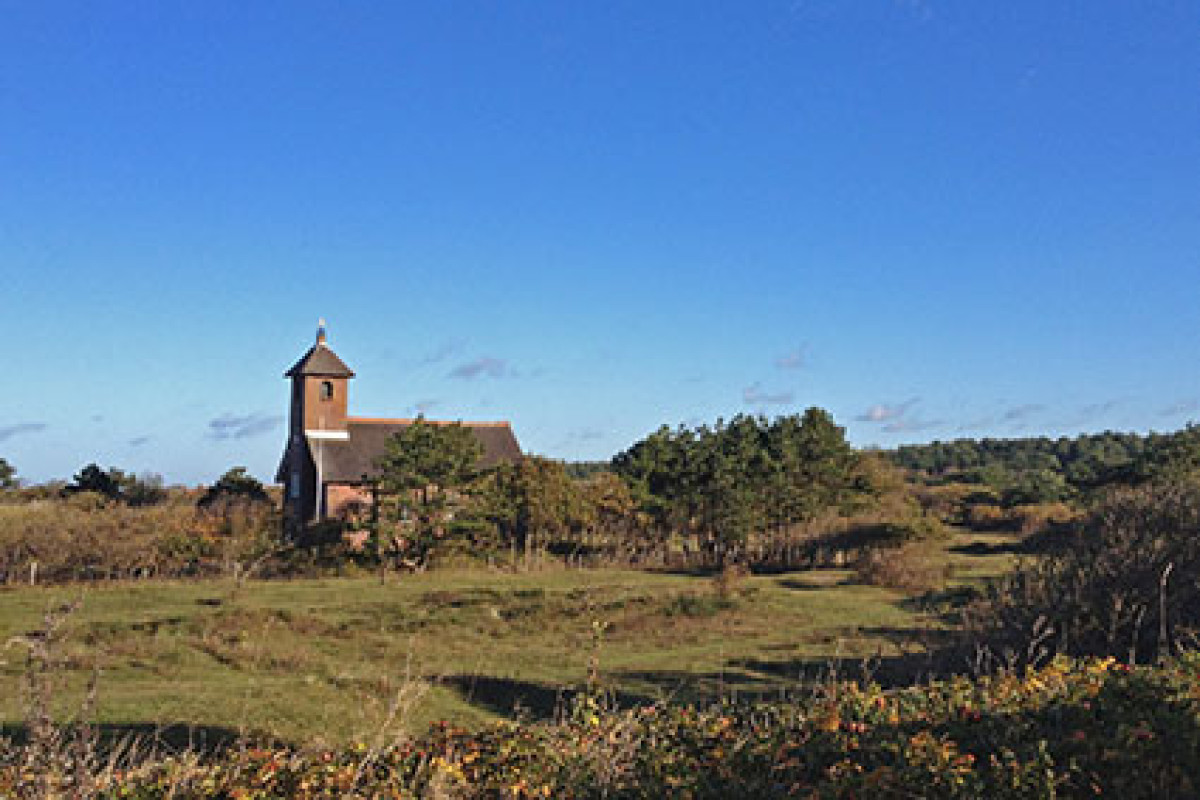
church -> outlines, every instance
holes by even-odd
[[[344,516],[349,510],[372,503],[370,488],[378,474],[376,462],[383,454],[386,441],[397,432],[414,423],[415,419],[350,417],[348,413],[348,387],[355,374],[328,346],[324,324],[321,320],[315,344],[284,374],[291,382],[291,393],[288,438],[275,480],[284,486],[284,515],[288,525],[295,527]],[[475,434],[482,448],[480,467],[519,461],[522,451],[508,422],[458,422]],[[432,424],[455,424],[451,421],[425,421]]]

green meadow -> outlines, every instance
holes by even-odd
[[[170,737],[223,737],[239,733],[274,736],[286,741],[342,743],[369,738],[385,728],[419,730],[440,718],[472,727],[500,717],[550,717],[564,697],[594,676],[622,704],[662,698],[784,697],[804,690],[806,682],[848,665],[885,672],[899,665],[919,671],[923,643],[949,623],[929,596],[861,584],[850,570],[828,569],[732,577],[607,569],[506,572],[473,569],[390,575],[383,586],[375,575],[235,584],[227,580],[96,584],[0,589],[0,640],[9,643],[0,657],[0,722],[11,730],[23,720],[25,657],[18,638],[38,628],[48,609],[79,601],[66,625],[53,704],[60,719],[80,711],[90,679],[96,684],[93,720],[114,731],[163,732]],[[1012,563],[1001,547],[1011,536],[960,532],[928,553],[945,568],[949,588],[998,574]]]

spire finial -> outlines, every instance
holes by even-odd
[[[318,322],[318,327],[316,341],[318,345],[324,345],[326,342],[326,324],[324,318],[320,318]]]

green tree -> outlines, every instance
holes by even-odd
[[[788,416],[769,422],[764,417],[740,415],[729,421],[692,429],[663,427],[613,459],[613,470],[629,484],[630,492],[639,510],[659,531],[680,533],[720,562],[735,554],[752,535],[807,520],[826,508],[840,507],[864,491],[856,453],[845,440],[844,432],[823,409],[811,408],[802,416]]]
[[[613,458],[613,470],[627,482],[632,496],[644,518],[658,534],[663,535],[672,529],[689,529],[694,502],[692,487],[699,479],[694,473],[696,457],[695,446],[697,434],[682,427],[674,430],[665,425]]]
[[[94,463],[90,463],[82,468],[73,478],[72,483],[65,487],[64,493],[69,495],[87,492],[91,492],[112,500],[119,500],[121,496],[120,471],[115,469],[105,470]]]
[[[792,479],[807,490],[803,490],[792,521],[801,521],[812,518],[822,509],[841,506],[849,500],[854,491],[859,457],[845,439],[845,430],[836,425],[831,415],[825,410],[813,407],[806,410],[799,423],[792,460],[798,467]]]
[[[482,446],[473,432],[460,424],[432,424],[419,417],[415,422],[392,435],[385,444],[384,454],[376,461],[380,472],[380,489],[389,499],[386,509],[394,522],[401,523],[404,534],[397,539],[397,550],[414,557],[418,564],[424,565],[436,541],[447,534],[457,508],[466,508],[465,496],[472,483],[478,478]]]
[[[1015,474],[1011,482],[1005,486],[1001,495],[1002,504],[1008,507],[1030,504],[1057,502],[1065,499],[1069,493],[1069,488],[1061,473],[1048,469],[1032,469]]]
[[[498,466],[488,477],[480,494],[480,507],[484,516],[496,526],[503,542],[515,551],[523,549],[527,563],[534,552],[554,541],[564,541],[585,529],[592,520],[592,511],[579,483],[571,478],[563,462],[537,456],[526,456],[517,463]]]
[[[240,504],[247,505],[261,503],[270,503],[270,499],[262,483],[248,473],[246,467],[238,466],[230,469],[208,488],[196,504],[203,509]]]
[[[628,527],[635,507],[628,485],[611,471],[598,471],[586,478],[580,487],[587,510],[587,519],[591,531],[603,533],[623,533]]]
[[[1128,469],[1130,480],[1137,483],[1162,483],[1179,482],[1200,474],[1200,425],[1189,425],[1182,430],[1168,435],[1155,437],[1152,444],[1131,463]]]
[[[7,490],[16,488],[20,485],[16,475],[16,470],[4,459],[0,457],[0,490]]]

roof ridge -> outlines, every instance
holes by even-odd
[[[436,420],[421,418],[425,423],[435,425],[448,425],[459,424],[464,426],[481,427],[511,427],[511,423],[507,421],[480,421],[458,420]],[[347,423],[382,424],[414,424],[418,418],[376,418],[347,416]]]

